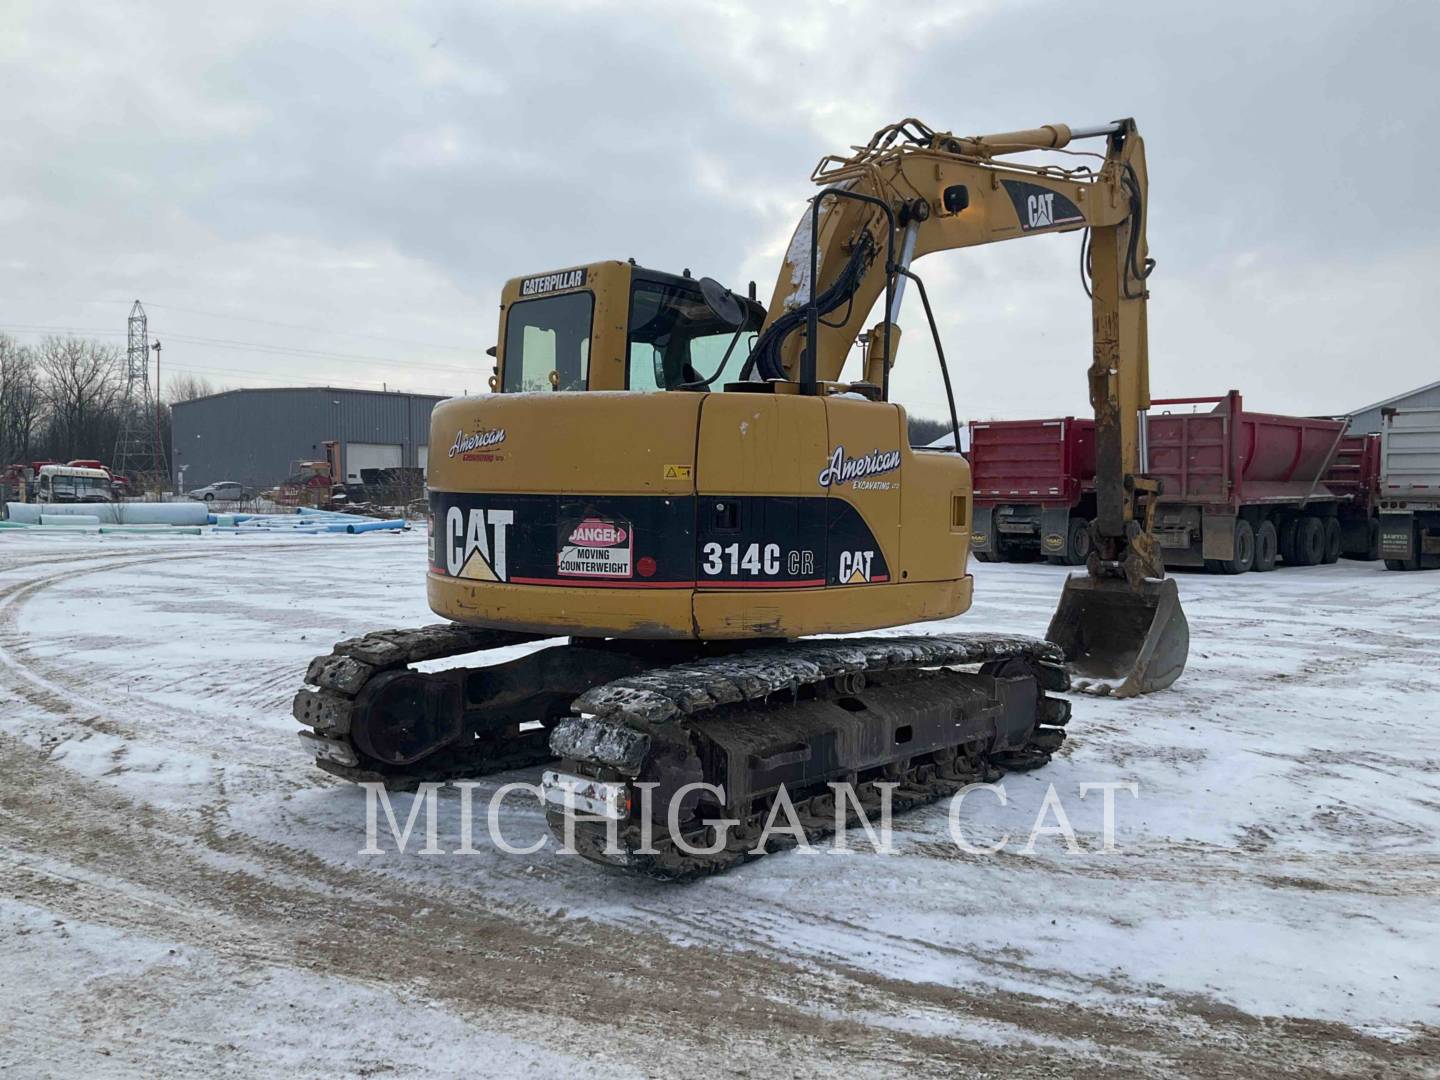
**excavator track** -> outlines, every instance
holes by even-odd
[[[636,676],[674,663],[752,649],[756,642],[697,642],[576,638],[507,658],[495,655],[510,647],[542,642],[546,635],[440,623],[418,628],[381,630],[341,642],[308,664],[304,687],[293,697],[292,715],[309,729],[298,732],[302,744],[323,771],[356,783],[381,782],[390,790],[412,790],[421,783],[473,777],[550,761],[549,729],[571,712],[571,703],[586,691],[625,676]],[[473,655],[490,662],[429,672],[416,669],[416,664]]]
[[[311,662],[292,712],[307,728],[299,736],[321,770],[354,783],[379,782],[392,790],[558,761],[543,777],[548,819],[554,833],[591,861],[661,880],[682,880],[720,871],[795,841],[781,834],[760,853],[754,847],[782,785],[808,840],[818,840],[836,829],[835,783],[848,783],[857,801],[841,811],[850,824],[881,807],[881,784],[891,784],[890,807],[898,813],[952,794],[966,784],[1043,766],[1064,740],[1071,706],[1046,692],[1070,689],[1061,649],[1048,641],[987,634],[824,639],[772,643],[714,644],[573,640],[504,659],[496,651],[541,641],[540,635],[440,624],[416,629],[379,631],[340,643]],[[625,807],[623,821],[577,817],[565,788],[604,790]],[[682,801],[675,834],[668,827],[669,799],[682,785],[711,783],[730,793],[725,804]],[[474,654],[497,662],[425,673],[412,665]],[[640,785],[651,785],[651,818],[629,798]],[[735,822],[717,847],[711,821]],[[716,847],[706,855],[684,850],[676,836],[692,847]]]
[[[756,844],[782,786],[809,841],[830,834],[837,826],[834,783],[848,783],[867,816],[881,806],[879,783],[892,783],[891,808],[900,812],[954,793],[967,784],[1043,766],[1064,740],[1070,704],[1045,692],[1069,689],[1062,652],[1049,642],[993,634],[811,640],[713,657],[618,679],[582,694],[551,735],[551,747],[562,762],[544,777],[548,819],[554,834],[590,861],[661,880],[682,880],[720,871],[797,841],[790,835],[757,851]],[[669,800],[686,785],[703,781],[727,789],[723,802],[701,803],[697,792],[676,816],[680,837],[690,848],[711,848],[704,855],[684,850],[669,826]],[[710,822],[732,821],[721,842]],[[645,802],[632,796],[644,784],[653,785]],[[846,803],[844,818],[859,821],[854,803]]]
[[[418,628],[381,630],[337,643],[330,654],[315,657],[308,666],[305,680],[312,688],[301,689],[293,699],[292,715],[312,730],[299,732],[300,740],[322,771],[356,783],[379,782],[394,790],[408,790],[425,781],[466,777],[539,763],[550,758],[545,733],[515,733],[506,725],[451,745],[418,761],[397,761],[403,754],[376,755],[374,743],[365,737],[363,722],[369,718],[377,684],[401,672],[425,680],[412,664],[494,650],[537,640],[537,635],[473,628],[451,622]]]

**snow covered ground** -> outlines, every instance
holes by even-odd
[[[0,981],[0,1072],[130,1074],[182,1071],[513,1075],[534,1070],[614,1076],[995,1071],[1156,1075],[1308,1072],[1434,1075],[1440,1066],[1440,574],[1395,574],[1361,562],[1232,578],[1178,576],[1193,635],[1189,670],[1172,691],[1132,701],[1076,698],[1070,741],[1046,770],[1005,778],[1006,805],[979,791],[966,799],[959,819],[973,844],[1012,838],[996,856],[965,854],[950,840],[944,803],[896,819],[895,854],[781,854],[693,886],[625,880],[555,851],[505,856],[476,832],[476,855],[399,853],[365,856],[365,794],[318,773],[299,749],[288,705],[309,657],[346,635],[433,621],[423,599],[423,534],[307,538],[28,536],[0,535],[0,920],[6,978]],[[980,565],[973,612],[941,628],[1043,633],[1065,575],[1057,567]],[[1078,836],[1078,854],[1053,834],[1020,851],[1052,783]],[[1133,781],[1139,796],[1116,795],[1116,851],[1102,851],[1102,798],[1079,784]],[[521,846],[549,835],[532,801],[506,802],[506,837]],[[441,797],[440,846],[459,847],[459,792]],[[535,779],[522,771],[487,779],[475,793],[477,807],[504,781]]]

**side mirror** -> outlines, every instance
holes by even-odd
[[[729,290],[712,278],[706,277],[700,280],[699,284],[702,296],[711,312],[724,324],[733,329],[741,327],[746,319],[740,303]]]

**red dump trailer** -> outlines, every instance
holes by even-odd
[[[1323,480],[1324,485],[1339,497],[1337,512],[1342,530],[1342,557],[1372,561],[1381,559],[1380,543],[1379,498],[1381,439],[1380,434],[1344,435]]]
[[[1199,567],[1232,574],[1274,568],[1278,559],[1294,566],[1336,562],[1342,553],[1344,531],[1339,507],[1350,500],[1327,487],[1325,479],[1345,438],[1346,422],[1339,419],[1286,416],[1245,411],[1239,391],[1231,391],[1223,397],[1154,400],[1144,426],[1147,474],[1164,484],[1156,503],[1155,528],[1167,566]],[[1208,412],[1175,413],[1164,410],[1193,405],[1214,405]]]
[[[1083,565],[1089,552],[1088,524],[1095,514],[1095,453],[1093,420],[1068,417],[1041,420],[971,421],[969,459],[972,473],[973,503],[971,549],[981,561],[1020,561],[1044,557],[1059,564]]]

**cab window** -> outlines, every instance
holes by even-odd
[[[629,316],[627,389],[645,391],[679,388],[711,379],[709,385],[718,389],[726,382],[737,380],[758,325],[744,328],[736,341],[735,327],[723,324],[709,308],[698,288],[641,280],[633,284]],[[724,359],[725,370],[711,380]]]
[[[594,303],[592,294],[587,291],[552,296],[513,303],[507,315],[503,368],[503,391],[508,393],[551,390],[553,372],[557,377],[559,390],[585,390],[587,385],[589,350]]]

